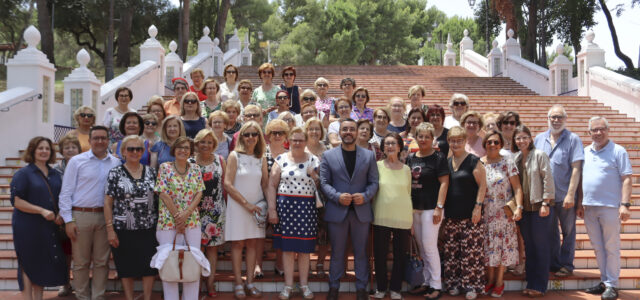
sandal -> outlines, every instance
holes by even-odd
[[[491,293],[491,297],[498,298],[502,297],[504,290],[505,286],[503,283],[503,285],[499,287],[495,287]]]
[[[483,291],[483,295],[487,295],[491,293],[490,292],[494,289],[495,285],[493,284],[488,284],[486,285],[485,286],[485,287]]]
[[[254,298],[258,298],[262,296],[262,292],[252,283],[248,284],[247,284],[245,288],[246,291],[249,296]]]
[[[292,291],[293,288],[290,286],[284,286],[283,290],[281,291],[279,295],[279,299],[283,300],[287,300],[290,298]]]
[[[317,263],[316,266],[316,276],[319,278],[324,278],[325,274],[326,276],[324,269],[324,265],[321,263]]]
[[[304,299],[314,299],[314,295],[309,286],[307,285],[304,285],[300,286],[301,291]]]
[[[530,298],[534,298],[543,297],[544,295],[545,294],[541,292],[536,290],[528,290],[528,295]]]
[[[246,295],[244,289],[246,288],[242,285],[236,285],[234,289],[234,297],[237,299],[246,299]]]
[[[567,269],[568,268],[563,267],[558,270],[558,271],[554,273],[555,276],[560,277],[567,277],[572,275],[572,272]]]
[[[442,291],[439,289],[431,289],[431,291],[429,293],[425,294],[425,298],[430,300],[434,300],[439,299],[442,295]],[[435,295],[433,294],[436,293]]]

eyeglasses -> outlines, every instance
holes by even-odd
[[[246,138],[253,137],[258,137],[259,133],[257,132],[246,132],[241,135]]]
[[[462,101],[454,101],[453,104],[453,106],[465,106],[467,105],[466,102]]]
[[[295,75],[292,73],[284,73],[283,76],[286,77],[292,77]]]
[[[352,84],[350,83],[346,83],[342,85],[342,88],[348,87],[352,87]]]
[[[365,99],[367,98],[366,95],[362,94],[357,94],[356,93],[355,98],[361,98]]]
[[[179,146],[181,147],[176,147],[176,150],[185,151],[189,151],[191,150],[190,146]]]
[[[499,140],[489,140],[485,143],[488,145],[499,145],[501,144]]]
[[[94,114],[90,113],[80,113],[79,116],[83,118],[91,118],[95,116]]]
[[[431,118],[441,118],[441,115],[437,113],[431,113],[433,114],[429,114],[428,117]]]
[[[605,132],[609,129],[605,127],[601,127],[599,128],[591,128],[590,131],[592,133],[596,133]]]
[[[514,126],[518,123],[515,121],[510,121],[504,120],[506,121],[502,121],[503,126],[504,125],[509,125]]]
[[[196,99],[185,99],[183,102],[186,104],[195,104],[199,101]]]
[[[556,121],[562,120],[566,117],[565,116],[559,115],[555,115],[551,116],[548,116],[549,120]]]
[[[95,136],[91,137],[91,140],[98,141],[104,141],[108,140],[108,137],[98,136]]]
[[[397,142],[393,141],[394,142],[384,142],[384,145],[387,146],[394,146],[398,145]]]
[[[286,96],[278,96],[277,99],[280,100],[287,100],[288,98],[288,96],[284,95]]]
[[[179,86],[174,87],[174,91],[177,90],[185,90],[186,92],[187,88],[181,85]]]
[[[128,94],[121,94],[117,96],[120,98],[128,98],[131,96]]]
[[[240,90],[252,90],[252,88],[250,87],[244,86],[239,87]]]
[[[249,113],[248,114],[244,114],[244,117],[247,118],[251,119],[256,118],[257,118],[261,115],[258,113],[252,113],[254,114]]]
[[[384,115],[376,115],[374,118],[377,120],[385,120],[388,118]]]
[[[337,107],[339,111],[340,110],[345,109],[350,109],[351,107],[347,105],[342,105]]]
[[[224,72],[227,74],[234,74],[238,73],[234,70],[228,70]]]
[[[474,126],[478,126],[479,124],[479,122],[477,121],[467,121],[466,120],[465,125]]]
[[[285,132],[283,131],[271,131],[270,134],[276,136],[284,136],[285,134]]]
[[[273,72],[269,70],[266,70],[261,72],[263,75],[272,75],[273,73]]]
[[[328,84],[324,83],[318,83],[317,86],[320,87],[328,87]]]
[[[289,141],[293,144],[298,144],[306,142],[306,140],[298,139],[293,139]]]
[[[146,121],[143,123],[147,126],[156,126],[157,124],[157,122],[147,121]]]
[[[316,101],[315,100],[315,98],[313,97],[303,97],[303,101],[308,102]]]
[[[140,153],[144,151],[144,147],[126,147],[126,150],[129,152],[135,152]]]

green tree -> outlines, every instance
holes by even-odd
[[[13,46],[13,50],[9,57],[15,56],[13,55],[22,48],[23,42],[23,34],[26,28],[31,24],[31,20],[33,16],[35,1],[31,0],[27,1],[23,0],[4,0],[0,2],[0,43],[9,43]]]
[[[553,6],[551,21],[552,27],[560,40],[573,46],[574,53],[579,53],[581,50],[581,42],[584,31],[596,25],[596,23],[593,17],[598,8],[595,0],[558,0]]]
[[[482,33],[482,41],[484,41],[486,45],[491,45],[491,43],[500,32],[502,23],[498,14],[494,7],[493,8],[490,4],[488,8],[484,0],[480,0],[478,6],[474,11],[475,20],[478,27],[479,32]],[[486,30],[488,26],[489,32],[489,41],[487,41],[486,34]],[[486,53],[491,50],[489,46],[488,48],[478,53]]]

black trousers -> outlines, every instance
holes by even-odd
[[[387,269],[387,258],[389,250],[389,242],[393,234],[393,262],[390,285],[389,289],[396,292],[400,292],[401,290],[405,266],[405,257],[408,250],[408,241],[410,233],[410,229],[400,229],[381,226],[373,225],[374,255],[375,274],[378,291],[386,291],[388,286]]]

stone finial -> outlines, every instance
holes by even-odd
[[[209,36],[210,32],[210,30],[208,26],[205,26],[203,29],[203,36]]]
[[[176,42],[172,40],[169,45],[169,50],[170,48],[171,53],[175,53],[175,52],[177,49],[177,44]]]
[[[153,40],[157,35],[158,31],[155,25],[151,25],[148,29],[148,33],[149,35]]]
[[[453,45],[453,44],[451,40],[451,36],[449,32],[447,39],[447,41],[446,46],[448,50],[452,50],[451,49]]]
[[[463,33],[464,37],[468,37],[469,36],[469,32],[468,29],[464,29]]]
[[[31,25],[25,30],[24,34],[24,38],[27,43],[29,48],[34,48],[38,45],[41,40],[41,35],[40,33],[35,26]]]
[[[593,43],[593,41],[595,37],[595,33],[591,30],[589,30],[586,34],[586,38],[589,43]]]
[[[238,36],[237,35],[238,33],[238,29],[236,27],[234,30],[234,35]]]
[[[509,38],[513,38],[514,34],[515,34],[513,29],[509,29],[507,32],[507,34]]]
[[[498,47],[499,43],[497,40],[498,39],[494,39],[492,43],[492,49],[496,49]]]
[[[90,56],[88,52],[83,48],[77,53],[76,58],[81,68],[86,68],[90,60]]]
[[[244,40],[245,45],[249,43],[249,38],[248,33],[245,33]]]
[[[216,38],[218,37],[214,38],[213,43],[214,43],[214,47],[218,47],[218,46],[220,42],[218,38]]]
[[[558,44],[556,48],[556,52],[558,56],[563,55],[564,51],[564,45],[562,44]]]

